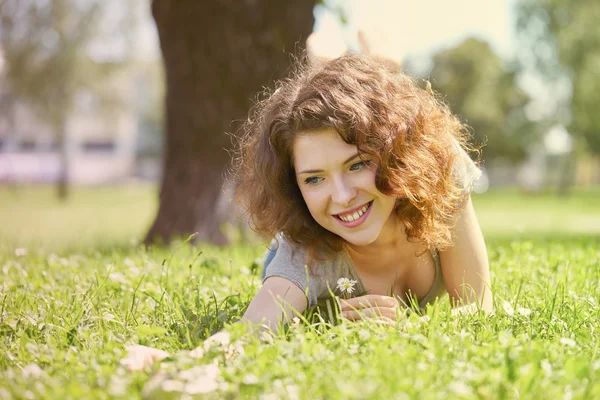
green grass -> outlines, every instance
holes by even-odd
[[[194,360],[185,352],[201,344],[204,339],[240,317],[259,285],[261,247],[240,245],[227,248],[175,244],[168,248],[144,248],[134,244],[149,225],[156,205],[152,188],[78,190],[71,204],[55,204],[49,189],[24,188],[18,192],[0,191],[0,221],[11,221],[0,226],[0,398],[178,398],[198,384],[210,392],[200,398],[379,398],[384,399],[479,398],[484,399],[541,398],[600,399],[600,225],[586,224],[600,215],[600,191],[581,191],[564,200],[550,196],[524,197],[515,192],[491,192],[474,200],[487,239],[496,309],[495,314],[452,317],[447,300],[428,310],[428,321],[414,315],[390,327],[367,322],[332,325],[322,322],[295,325],[278,335],[260,338],[244,333],[243,326],[231,325],[232,345],[207,347],[203,359]],[[136,343],[162,348],[176,356],[143,372],[128,373],[119,363],[127,345]],[[564,222],[575,218],[587,222],[564,230]],[[15,255],[15,247],[27,248],[27,255]]]
[[[66,202],[59,201],[55,194],[55,188],[50,186],[38,187],[25,186],[12,188],[0,187],[0,247],[31,247],[50,251],[65,250],[77,250],[83,248],[109,248],[117,246],[130,246],[139,242],[151,223],[157,208],[158,196],[154,187],[147,185],[135,185],[118,187],[98,187],[76,188]]]
[[[491,191],[483,195],[474,195],[474,203],[482,228],[488,237],[503,236],[513,238],[517,235],[526,237],[559,234],[563,235],[592,234],[600,234],[600,188],[583,190],[574,190],[571,196],[563,197],[557,196],[551,193],[544,193],[536,195],[529,195],[513,190]]]

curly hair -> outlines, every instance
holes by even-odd
[[[422,243],[424,251],[428,248],[444,249],[452,243],[451,228],[454,223],[453,216],[468,195],[453,173],[453,166],[458,155],[459,146],[468,151],[475,150],[468,145],[469,131],[428,86],[424,89],[402,71],[397,63],[383,58],[361,55],[348,55],[315,65],[300,64],[288,79],[278,82],[274,91],[266,93],[251,111],[238,139],[233,172],[236,183],[237,199],[248,215],[251,228],[264,237],[273,237],[280,232],[292,243],[306,248],[311,260],[324,250],[340,251],[344,240],[320,226],[311,216],[297,185],[292,157],[294,135],[329,128],[335,129],[345,143],[356,145],[359,152],[371,155],[379,166],[376,173],[376,187],[382,193],[396,197],[395,212],[404,226],[408,239]]]

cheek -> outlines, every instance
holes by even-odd
[[[395,207],[396,203],[396,198],[392,196],[387,196],[382,194],[383,203],[383,207],[386,212],[388,213],[392,213]]]
[[[314,191],[307,190],[303,190],[301,186],[300,189],[303,199],[309,210],[313,209],[315,205],[315,195]]]
[[[301,190],[302,195],[305,203],[308,209],[312,216],[318,218],[326,207],[326,202],[322,193],[318,190]]]
[[[360,186],[363,187],[376,190],[376,184],[375,186],[376,178],[376,171],[371,169],[369,169],[364,171],[364,173],[360,174],[359,179],[358,177],[358,182],[360,182]]]

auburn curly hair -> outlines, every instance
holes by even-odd
[[[408,240],[421,242],[424,251],[428,248],[443,249],[451,244],[452,217],[468,194],[452,172],[459,145],[467,151],[475,151],[468,144],[469,131],[428,86],[424,89],[418,86],[417,82],[402,72],[399,64],[387,59],[362,55],[348,55],[315,65],[300,64],[288,79],[278,82],[274,91],[267,92],[251,111],[238,139],[233,168],[237,199],[247,214],[251,228],[264,237],[271,238],[280,232],[292,243],[306,248],[310,259],[320,259],[321,250],[341,251],[344,240],[320,226],[311,216],[297,184],[292,157],[292,144],[295,135],[327,128],[335,128],[344,142],[357,146],[358,151],[372,156],[379,166],[376,173],[376,187],[380,192],[397,197],[395,212],[404,225]]]

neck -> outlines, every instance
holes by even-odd
[[[373,260],[391,252],[397,252],[401,246],[401,244],[406,242],[407,238],[404,227],[398,218],[392,215],[385,224],[378,238],[372,243],[362,246],[357,246],[346,242],[345,247],[350,255]]]

